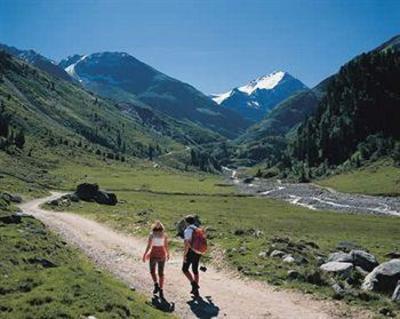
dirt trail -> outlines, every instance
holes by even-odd
[[[189,294],[189,285],[180,270],[181,264],[181,256],[172,256],[166,267],[166,281],[165,294],[168,301],[175,304],[175,313],[182,318],[283,318],[287,319],[318,318],[368,318],[367,314],[352,311],[346,306],[339,302],[315,300],[311,297],[298,293],[282,290],[277,290],[263,283],[239,278],[236,274],[210,267],[207,272],[202,274],[201,283],[201,293],[203,298],[196,302],[192,300]],[[60,234],[67,242],[77,246],[98,265],[106,269],[140,292],[150,297],[152,284],[148,271],[148,266],[140,261],[145,245],[145,240],[117,232],[97,222],[72,213],[60,213],[42,210],[39,206],[45,202],[61,195],[54,193],[52,196],[27,202],[20,206],[24,212],[41,220],[53,230]]]

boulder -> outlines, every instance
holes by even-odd
[[[116,205],[118,202],[116,195],[113,193],[109,193],[99,189],[99,186],[96,184],[85,183],[78,185],[75,194],[79,199],[86,201],[94,201],[100,204],[111,205]]]
[[[103,191],[99,190],[94,198],[97,203],[107,205],[116,205],[118,202],[116,195],[114,193],[110,193]]]
[[[375,256],[362,250],[352,250],[350,253],[351,256],[353,261],[353,265],[358,266],[365,270],[369,272],[379,265]]]
[[[185,230],[187,226],[186,224],[185,217],[181,219],[181,220],[176,223],[176,227],[177,235],[178,236],[182,238],[183,238],[184,230]],[[195,220],[195,224],[196,226],[200,226],[201,224],[201,222],[198,216],[197,215],[193,215],[193,216]]]
[[[333,262],[328,262],[320,266],[320,269],[326,272],[339,275],[345,278],[349,277],[353,268],[353,267],[352,263],[344,262],[339,262],[331,261]]]
[[[367,275],[363,283],[361,288],[364,290],[368,290],[388,293],[392,294],[395,289],[397,284],[400,279],[400,259],[393,259],[389,261],[384,263],[383,263],[375,268],[372,272]]]
[[[270,255],[270,257],[277,257],[282,258],[286,255],[288,254],[280,250],[273,250]]]
[[[75,193],[81,200],[88,201],[93,201],[99,190],[99,186],[97,184],[83,183],[84,184],[79,184]]]
[[[353,259],[351,255],[347,253],[341,252],[334,252],[336,253],[331,253],[328,257],[327,262],[335,262],[352,263],[353,261]]]
[[[400,281],[398,281],[397,285],[393,293],[392,297],[392,301],[394,301],[400,303]]]
[[[332,288],[334,292],[334,296],[332,296],[336,299],[342,299],[344,296],[346,292],[338,283],[334,283],[331,287]]]

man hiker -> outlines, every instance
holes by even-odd
[[[196,297],[200,296],[199,295],[199,264],[201,256],[206,252],[207,248],[207,244],[205,234],[202,228],[195,225],[195,218],[190,215],[185,218],[186,225],[186,229],[184,231],[184,251],[182,271],[191,283],[192,287],[191,293]],[[189,271],[190,265],[192,269],[192,273]]]

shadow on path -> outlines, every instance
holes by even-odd
[[[220,308],[212,302],[212,300],[211,296],[205,296],[206,300],[205,301],[202,297],[194,298],[190,301],[186,302],[190,307],[191,310],[196,317],[202,319],[208,319],[213,318],[218,316]]]
[[[175,303],[171,302],[168,302],[165,298],[161,298],[157,296],[154,296],[152,299],[152,305],[157,309],[164,312],[171,313],[175,310]]]

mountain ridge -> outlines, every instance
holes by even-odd
[[[162,112],[179,120],[188,120],[212,130],[229,138],[234,138],[244,131],[251,124],[239,115],[229,110],[218,108],[216,103],[204,94],[189,84],[177,80],[159,71],[125,52],[105,52],[93,53],[85,56],[73,55],[73,58],[63,60],[61,65],[66,66],[65,70],[85,87],[103,96],[115,99],[120,102],[128,102],[120,97],[125,94],[129,99],[138,100]]]

